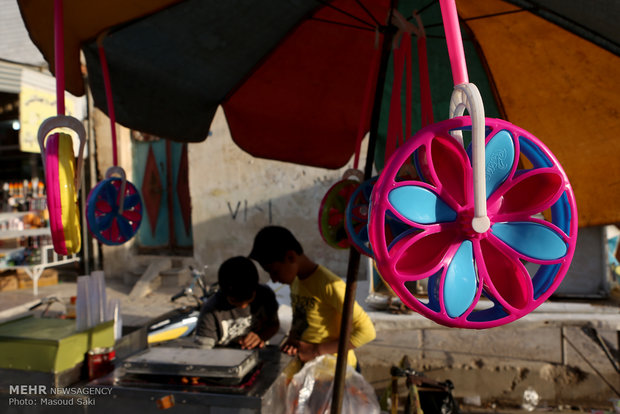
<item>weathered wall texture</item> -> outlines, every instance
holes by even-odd
[[[247,255],[250,251],[254,235],[264,226],[271,224],[288,227],[299,239],[309,257],[330,268],[342,276],[346,275],[348,250],[338,250],[330,247],[322,240],[318,228],[318,213],[321,200],[329,188],[342,177],[344,171],[352,166],[352,161],[341,170],[329,170],[255,158],[241,150],[232,140],[221,109],[217,114],[211,129],[213,134],[204,142],[189,145],[190,184],[195,257],[203,263],[209,265],[209,272],[215,273],[220,263],[228,257],[236,255]],[[365,267],[360,265],[360,278],[365,271]]]
[[[540,398],[539,407],[556,407],[560,405],[569,405],[585,407],[608,407],[611,398],[617,398],[616,394],[620,389],[620,378],[603,350],[587,333],[596,332],[613,353],[617,346],[617,310],[607,315],[591,313],[591,324],[571,320],[570,313],[562,315],[564,322],[553,320],[561,315],[532,315],[509,325],[483,330],[455,329],[429,325],[425,322],[415,323],[415,315],[394,317],[398,322],[397,327],[385,323],[385,314],[372,314],[377,330],[377,339],[355,351],[362,364],[364,377],[378,390],[386,388],[391,380],[389,366],[398,365],[404,356],[408,357],[413,369],[439,381],[451,380],[455,386],[454,394],[456,398],[477,399],[484,405],[517,406],[521,404],[525,390],[532,387]],[[404,377],[399,382],[404,385]]]

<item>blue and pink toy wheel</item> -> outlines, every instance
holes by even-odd
[[[345,226],[348,238],[351,245],[358,250],[361,254],[372,257],[372,250],[370,246],[368,235],[368,221],[370,206],[370,199],[374,185],[377,180],[377,176],[369,180],[365,181],[358,186],[352,194],[347,204],[345,211]]]
[[[142,201],[139,193],[135,186],[130,182],[118,177],[108,177],[96,185],[91,191],[88,197],[86,208],[88,226],[90,231],[97,240],[106,245],[120,245],[132,238],[138,230],[142,220]]]
[[[577,214],[574,194],[567,177],[555,156],[535,137],[526,131],[505,121],[487,118],[485,122],[486,205],[491,227],[480,234],[471,227],[474,210],[473,172],[470,153],[451,136],[451,132],[471,130],[471,118],[466,116],[446,120],[423,128],[394,153],[374,187],[369,222],[369,237],[379,272],[406,305],[430,319],[447,326],[480,329],[506,324],[524,316],[536,308],[556,290],[567,271],[573,256],[577,235]],[[420,168],[419,179],[403,181],[397,177],[399,169],[413,157]],[[393,239],[389,235],[389,223],[393,216],[410,228]],[[428,281],[428,300],[420,299],[411,289],[413,282]]]

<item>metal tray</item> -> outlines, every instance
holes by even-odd
[[[223,348],[207,349],[160,347],[154,347],[126,359],[123,364],[124,371],[130,374],[157,374],[221,378],[230,378],[241,379],[257,366],[259,359],[257,350],[243,350]]]

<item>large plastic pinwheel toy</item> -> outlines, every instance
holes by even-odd
[[[577,211],[573,192],[567,177],[555,156],[532,134],[503,120],[485,118],[481,98],[475,86],[467,81],[454,0],[440,0],[456,85],[451,104],[451,119],[424,127],[394,154],[374,186],[369,223],[369,236],[379,272],[406,305],[438,323],[452,327],[487,328],[509,323],[531,312],[550,296],[560,284],[572,261],[577,235]],[[413,157],[419,169],[420,180],[396,180],[398,170]],[[392,240],[387,235],[386,222],[393,215],[411,228]],[[418,299],[409,288],[414,281],[428,281],[428,300]],[[472,131],[472,146],[467,151],[462,144],[462,131]],[[458,44],[462,58],[453,58]],[[471,116],[458,116],[466,108]]]

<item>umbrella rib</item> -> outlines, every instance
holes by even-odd
[[[355,0],[355,1],[364,12],[374,21],[376,26],[381,26],[381,25],[377,19],[375,17],[368,9],[360,0]]]
[[[362,30],[369,31],[373,31],[375,30],[368,27],[355,25],[336,21],[325,19],[313,17],[309,19],[325,23],[332,24]]]
[[[595,44],[608,50],[617,55],[620,55],[620,45],[610,38],[596,31],[592,28],[583,25],[578,22],[551,9],[546,8],[540,2],[536,2],[525,0],[503,0],[516,6],[519,6],[530,12],[567,30]]]
[[[620,45],[619,45],[606,37],[590,29],[560,15],[550,10],[545,9],[539,6],[519,0],[504,0],[519,8],[515,10],[508,11],[472,17],[460,20],[465,22],[523,12],[529,12],[540,17],[584,38],[597,45],[617,55],[620,55]],[[443,25],[443,23],[427,24],[424,29]]]
[[[438,0],[431,0],[430,2],[417,11],[417,14],[421,15],[423,12],[433,5],[433,4],[438,3]],[[407,20],[413,19],[413,16],[412,16]]]
[[[336,11],[361,23],[373,29],[376,27],[372,24],[356,16],[351,13],[337,7],[329,3],[324,0],[316,0],[320,3],[327,7],[329,7]]]
[[[468,21],[482,19],[495,17],[500,16],[528,11],[528,10],[524,8],[520,8],[520,9],[508,11],[489,14],[462,19],[464,21]]]
[[[482,15],[468,18],[464,19],[459,18],[460,21],[467,22],[469,21],[482,19],[495,17],[510,14],[518,13],[528,11],[527,9],[517,9],[519,10],[515,10],[497,13]],[[443,22],[438,22],[440,23],[435,23],[429,24],[424,26],[425,29],[430,28],[441,26],[443,26]]]

